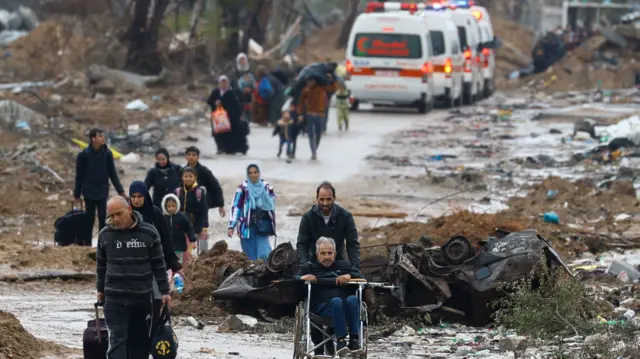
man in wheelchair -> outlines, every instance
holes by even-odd
[[[311,290],[310,311],[315,314],[324,318],[331,319],[337,340],[336,353],[338,355],[349,353],[361,354],[362,350],[359,339],[360,321],[360,304],[358,299],[355,295],[356,288],[345,286],[349,281],[356,278],[364,278],[359,269],[353,266],[349,261],[343,260],[336,261],[336,245],[333,239],[326,237],[320,237],[316,243],[316,250],[317,262],[308,262],[300,267],[299,279],[318,284]],[[349,333],[349,343],[345,341]]]

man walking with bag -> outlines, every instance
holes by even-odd
[[[326,107],[328,106],[327,99],[328,94],[336,91],[336,84],[331,74],[326,75],[333,82],[329,85],[321,85],[317,84],[316,79],[312,77],[306,80],[306,86],[302,92],[298,103],[297,112],[299,114],[298,123],[301,124],[306,121],[306,130],[309,139],[312,155],[311,160],[317,160],[317,149],[320,143],[321,137],[325,130]]]
[[[148,359],[150,348],[150,330],[147,324],[147,319],[152,313],[153,282],[155,281],[162,296],[162,305],[167,305],[171,300],[167,275],[160,237],[153,225],[144,222],[142,215],[132,210],[125,198],[117,196],[111,198],[107,204],[108,225],[99,233],[96,259],[97,263],[97,298],[99,303],[104,303],[104,313],[109,332],[109,348],[107,352],[107,359]]]

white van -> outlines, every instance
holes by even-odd
[[[432,50],[433,78],[435,97],[453,107],[457,101],[458,103],[462,101],[463,82],[463,69],[465,60],[460,45],[458,37],[458,30],[449,13],[440,11],[425,11],[419,14],[427,28]]]
[[[496,48],[495,38],[489,13],[484,7],[476,6],[471,7],[471,11],[477,22],[480,29],[481,37],[481,42],[479,48],[482,60],[482,70],[484,79],[483,94],[484,97],[488,97],[492,95],[494,91],[495,55],[495,46]]]
[[[464,75],[463,96],[465,104],[471,104],[480,98],[483,92],[484,84],[484,79],[482,71],[480,53],[478,49],[480,42],[480,30],[476,19],[470,9],[453,7],[448,10],[457,28],[460,44],[465,58],[464,65]]]
[[[369,102],[374,104],[416,107],[420,113],[425,113],[433,109],[434,97],[433,68],[430,45],[425,24],[420,17],[412,15],[412,12],[400,11],[399,6],[397,11],[368,13],[359,15],[354,23],[348,41],[345,64],[348,74],[345,79],[354,99],[352,109],[356,110],[360,102]]]

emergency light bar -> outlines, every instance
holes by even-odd
[[[408,11],[411,13],[417,12],[419,10],[424,10],[426,6],[423,4],[412,3],[390,2],[372,2],[367,4],[365,11],[365,13],[381,12],[394,11]]]
[[[368,3],[365,9],[365,13],[400,11],[409,11],[410,13],[414,13],[420,10],[442,10],[449,9],[453,10],[457,8],[469,8],[475,5],[475,1],[469,0],[443,1],[436,1],[438,0],[425,3],[413,3],[391,2],[374,2]],[[483,14],[479,11],[480,19],[474,14],[479,21]]]

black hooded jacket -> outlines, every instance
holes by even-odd
[[[352,265],[356,268],[360,269],[360,245],[354,219],[351,213],[334,203],[328,223],[326,224],[321,212],[316,204],[302,216],[299,228],[296,247],[299,263],[303,265],[308,262],[317,262],[316,253],[316,241],[321,237],[328,237],[333,239],[336,244],[336,260],[345,260],[344,251],[346,241],[346,252]]]
[[[145,222],[153,225],[156,229],[160,236],[163,251],[165,258],[165,262],[166,268],[176,272],[182,269],[179,259],[175,253],[170,233],[167,224],[166,224],[162,210],[154,205],[148,192],[141,181],[134,181],[130,186],[129,193],[130,197],[134,193],[139,193],[143,194],[145,198],[143,206],[139,208],[133,207],[135,211],[139,212]]]
[[[174,190],[180,186],[181,180],[181,166],[170,162],[166,166],[161,167],[157,164],[149,170],[144,181],[146,187],[150,190],[153,188],[153,204],[158,207],[161,207],[163,198],[168,194],[173,193]]]

